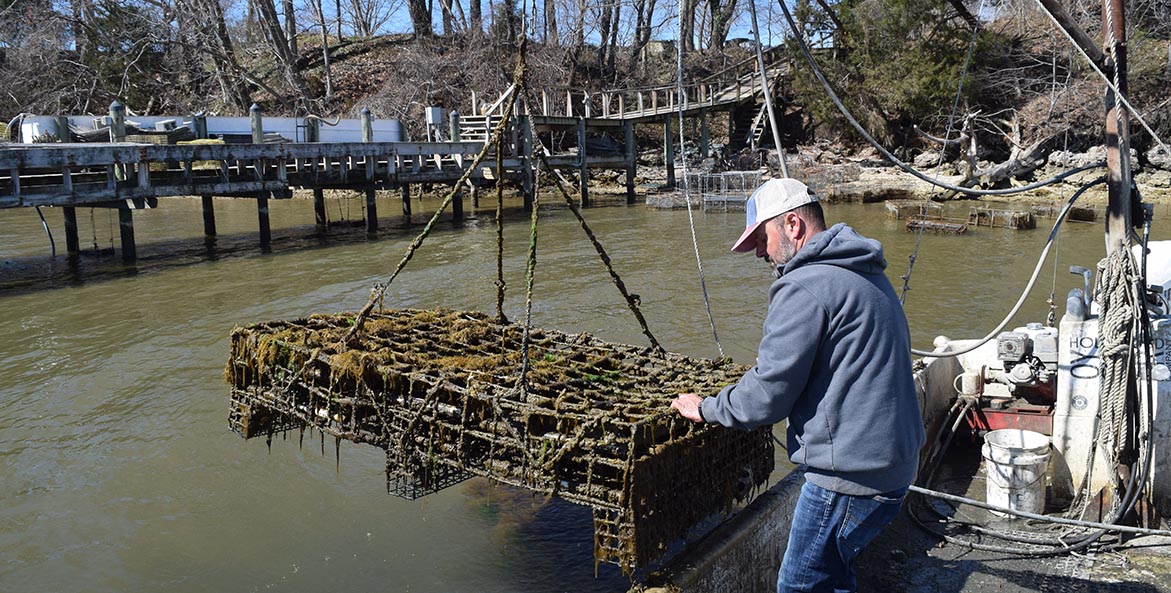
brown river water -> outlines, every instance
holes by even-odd
[[[595,571],[588,509],[473,480],[413,502],[386,495],[381,451],[343,443],[337,464],[332,441],[322,446],[316,437],[245,441],[227,429],[228,389],[223,377],[232,325],[361,308],[373,284],[387,277],[422,224],[370,238],[355,229],[315,238],[308,200],[272,202],[274,246],[265,254],[256,246],[255,209],[251,200],[216,200],[220,237],[212,249],[204,245],[198,199],[164,199],[160,208],[135,213],[140,260],[134,269],[123,269],[113,256],[50,259],[48,242],[32,209],[0,211],[0,581],[1,592],[413,591],[466,592],[624,591],[631,581],[609,565]],[[906,304],[916,347],[928,348],[934,336],[977,337],[991,330],[1021,291],[1052,223],[1043,219],[1037,231],[977,229],[964,236],[925,235],[919,251]],[[718,356],[706,316],[687,213],[619,205],[588,209],[585,213],[630,290],[639,294],[651,329],[666,348],[695,356]],[[587,331],[611,341],[644,344],[645,339],[570,211],[542,209],[533,319],[536,325],[572,332]],[[488,209],[460,227],[443,220],[387,294],[385,306],[495,309],[495,229]],[[727,251],[743,227],[743,213],[696,213],[694,221],[713,314],[726,353],[741,362],[752,362],[771,280],[764,262]],[[882,204],[829,206],[829,221],[845,221],[885,244],[891,280],[899,288],[917,237],[885,217]],[[1057,251],[1057,302],[1081,280],[1067,272],[1071,264],[1093,267],[1103,251],[1101,224],[1072,224],[1062,231]],[[529,221],[513,208],[505,229],[506,314],[520,319]],[[78,209],[83,247],[105,249],[116,243],[116,213]],[[1044,320],[1055,268],[1049,262],[1018,322]],[[330,218],[361,219],[358,199],[330,200]],[[1158,207],[1154,238],[1171,239],[1170,209]],[[388,197],[378,205],[388,227],[400,206]],[[63,252],[60,211],[45,212]],[[414,208],[429,214],[439,203],[430,198]],[[949,213],[966,215],[967,203],[949,205]]]

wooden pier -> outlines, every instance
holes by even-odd
[[[337,130],[330,130],[332,141],[321,141],[326,134],[319,118],[274,118],[270,127],[256,105],[248,118],[164,117],[140,118],[139,129],[154,125],[162,142],[180,137],[175,128],[189,127],[196,143],[129,142],[148,136],[127,136],[126,108],[114,102],[107,118],[75,116],[35,117],[23,133],[27,137],[51,135],[66,142],[37,144],[23,143],[0,145],[0,208],[62,207],[68,253],[79,253],[76,207],[118,209],[122,260],[136,260],[133,210],[158,206],[162,197],[201,196],[205,235],[216,236],[213,196],[256,199],[260,245],[267,246],[271,239],[268,200],[291,198],[293,190],[313,190],[317,227],[328,228],[323,191],[329,188],[366,192],[366,232],[379,230],[375,191],[400,190],[403,216],[411,216],[411,186],[418,184],[454,184],[468,173],[471,187],[497,182],[495,145],[477,171],[467,172],[502,116],[503,98],[485,107],[472,95],[472,116],[451,115],[449,131],[437,130],[435,141],[376,140],[374,118],[364,109],[361,120],[344,120],[330,125],[350,129],[353,140],[342,140]],[[708,122],[712,112],[728,112],[731,123],[739,110],[759,114],[763,90],[752,65],[746,61],[704,81],[680,89],[671,87],[596,92],[564,90],[563,101],[553,101],[549,90],[541,92],[539,114],[530,100],[507,124],[500,158],[504,180],[520,184],[526,210],[533,206],[534,140],[541,143],[551,167],[576,173],[581,206],[590,206],[588,185],[590,169],[624,170],[627,202],[635,202],[636,125],[662,125],[668,186],[675,186],[674,159],[679,116],[699,119],[701,131],[700,154],[709,154]],[[91,137],[108,127],[109,142],[67,142],[79,136],[81,121],[95,127],[84,134]],[[552,141],[553,135],[576,138],[575,147],[558,152]],[[457,193],[451,213],[455,220],[463,219],[463,192]],[[784,80],[788,64],[770,65],[774,80]],[[596,137],[613,140],[606,149],[596,148]],[[218,136],[221,144],[202,140]]]

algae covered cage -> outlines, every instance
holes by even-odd
[[[712,393],[739,378],[745,369],[735,363],[694,358],[548,330],[531,330],[526,389],[518,388],[523,361],[523,325],[503,324],[480,313],[439,310],[391,310],[373,314],[360,334],[344,343],[354,315],[325,315],[234,328],[227,377],[231,385],[230,422],[232,429],[246,438],[311,427],[339,438],[385,449],[389,492],[413,499],[480,475],[591,507],[594,519],[595,558],[630,570],[659,558],[669,541],[682,537],[693,525],[747,497],[769,476],[774,464],[771,427],[745,432],[693,424],[668,409],[673,397],[682,392]]]

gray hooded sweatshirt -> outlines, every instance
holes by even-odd
[[[900,303],[884,271],[886,264],[880,243],[863,237],[841,222],[811,238],[784,267],[782,276],[771,285],[768,310],[756,365],[736,384],[726,387],[717,396],[703,399],[701,413],[708,422],[746,430],[788,419],[787,446],[791,461],[807,466],[806,480],[824,488],[849,495],[874,495],[906,488],[915,478],[924,431],[911,368],[909,329]]]

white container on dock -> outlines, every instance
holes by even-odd
[[[1001,429],[987,433],[982,451],[987,477],[986,499],[989,504],[1014,510],[1038,514],[1044,511],[1046,496],[1045,478],[1050,458],[1050,438],[1034,431],[1015,429]],[[992,511],[996,515],[1008,517],[1007,513]]]

